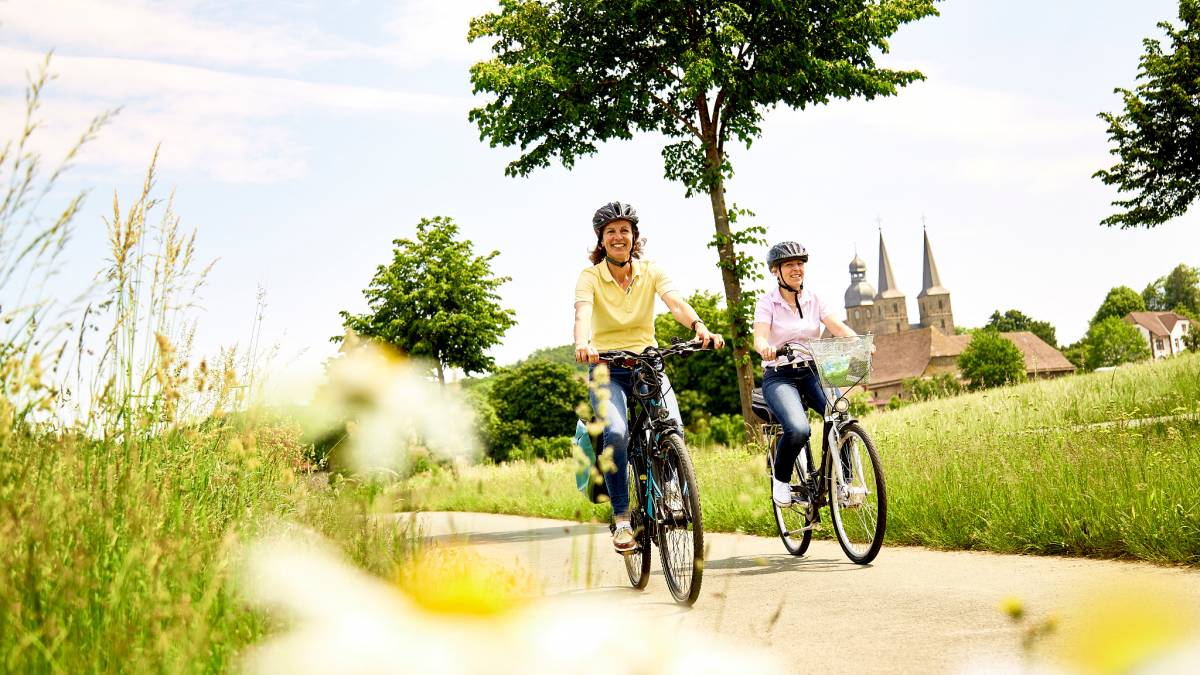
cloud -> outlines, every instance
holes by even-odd
[[[495,0],[444,0],[437,2],[422,2],[408,3],[398,8],[393,18],[385,24],[385,30],[394,38],[388,48],[379,52],[384,59],[400,67],[412,68],[436,62],[469,63],[485,59],[489,56],[489,46],[484,40],[469,44],[466,40],[470,19],[497,9]]]
[[[255,67],[290,72],[308,64],[348,57],[366,50],[360,45],[307,27],[290,25],[224,25],[191,15],[179,8],[156,6],[129,0],[8,0],[0,9],[4,31],[37,43],[55,46],[71,52],[167,60],[177,59],[219,67]]]
[[[196,170],[227,182],[266,182],[296,178],[305,172],[306,148],[290,119],[306,113],[345,115],[380,114],[465,114],[470,100],[421,93],[222,72],[200,67],[135,59],[108,57],[54,56],[51,70],[61,74],[47,92],[41,118],[48,121],[42,138],[52,140],[43,150],[51,157],[61,154],[97,111],[121,107],[123,112],[80,161],[142,171],[155,145],[162,142],[168,150],[163,157],[163,168]],[[44,56],[34,52],[0,47],[0,89],[18,90],[25,83],[25,72],[34,69]],[[17,106],[0,107],[0,125],[13,130],[21,113]]]

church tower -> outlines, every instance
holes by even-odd
[[[936,265],[933,256],[927,232],[924,231],[923,289],[918,296],[918,302],[921,326],[936,328],[946,335],[955,335],[955,330],[951,307],[949,291],[942,286]]]
[[[879,247],[879,264],[878,291],[874,299],[875,309],[875,334],[897,333],[909,329],[906,298],[896,285],[884,242],[880,230]]]
[[[845,293],[845,306],[847,314],[847,325],[860,334],[874,333],[875,316],[874,299],[875,291],[866,280],[867,265],[858,255],[856,250],[854,259],[850,262],[849,269],[851,283]]]

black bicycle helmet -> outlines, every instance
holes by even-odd
[[[594,231],[598,235],[603,227],[609,223],[618,220],[627,220],[635,227],[638,225],[639,219],[635,208],[631,205],[616,201],[605,204],[595,211],[592,221]]]
[[[798,259],[806,263],[808,260],[808,254],[804,246],[795,241],[787,241],[776,244],[772,247],[769,252],[766,259],[768,269],[772,269],[783,262],[794,259]]]

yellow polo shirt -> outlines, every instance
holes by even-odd
[[[660,298],[675,290],[674,284],[664,272],[650,261],[634,259],[631,263],[633,270],[632,282],[627,289],[622,289],[613,277],[605,261],[583,270],[578,279],[575,295],[575,302],[591,302],[593,306],[592,319],[593,344],[597,350],[623,349],[640,352],[649,346],[656,346],[654,327],[654,300],[656,293]]]

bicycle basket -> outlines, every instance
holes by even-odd
[[[808,341],[805,345],[811,351],[822,378],[828,386],[839,387],[848,387],[868,381],[871,365],[871,349],[873,342],[872,334],[846,337],[837,337]]]

